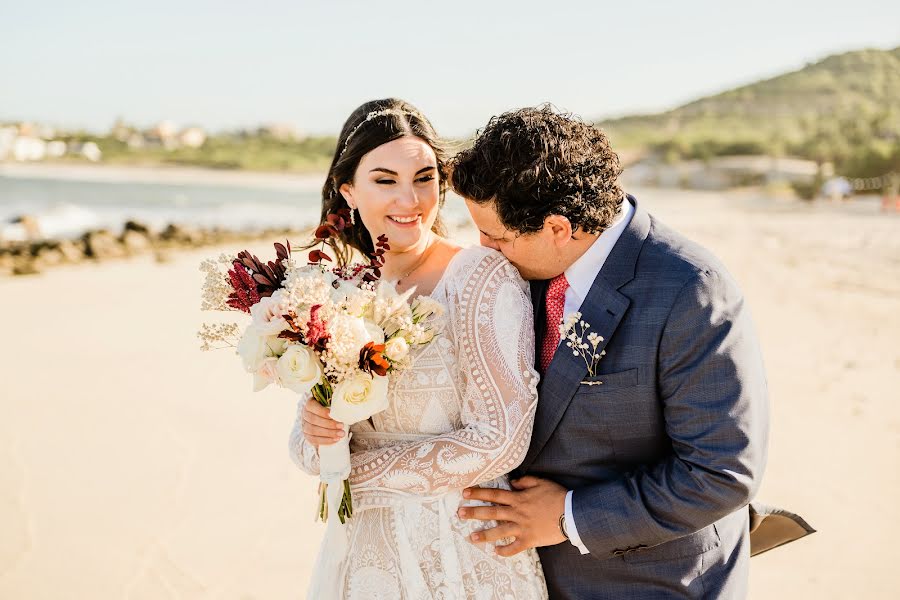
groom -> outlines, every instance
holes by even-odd
[[[460,518],[499,521],[499,526],[474,534],[472,541],[479,544],[512,537],[514,542],[497,550],[504,556],[537,546],[552,598],[741,598],[747,595],[749,548],[747,505],[758,488],[766,459],[768,412],[766,378],[749,311],[733,278],[712,254],[651,217],[635,197],[624,194],[618,182],[619,162],[599,129],[544,107],[513,111],[492,119],[471,147],[457,156],[452,175],[453,186],[464,199],[481,234],[481,244],[500,250],[531,283],[536,329],[536,367],[541,374],[539,401],[530,448],[513,481],[514,491],[475,488],[464,491],[467,498],[492,502],[492,506],[460,508]],[[560,337],[559,322],[577,310],[589,333],[602,337],[587,359]]]

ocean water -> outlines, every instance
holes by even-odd
[[[143,181],[87,181],[83,180],[16,177],[0,175],[0,240],[24,239],[23,226],[10,222],[23,214],[37,218],[42,236],[48,238],[75,238],[90,229],[105,228],[118,233],[126,220],[139,221],[159,230],[170,223],[207,227],[220,227],[232,230],[255,230],[273,227],[307,228],[319,223],[320,191],[298,186],[247,185],[196,183],[155,183]],[[449,196],[444,216],[452,226],[469,220],[461,199]]]

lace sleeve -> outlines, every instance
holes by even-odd
[[[461,428],[439,436],[353,453],[351,481],[355,502],[368,504],[367,497],[377,504],[376,498],[411,495],[436,495],[488,481],[512,470],[524,459],[530,440],[537,399],[537,374],[534,370],[534,334],[532,309],[526,285],[516,269],[498,252],[479,248],[480,259],[462,276],[463,280],[449,299],[456,304],[450,314],[450,326],[455,329],[461,387]]]
[[[304,394],[299,400],[297,409],[295,422],[289,438],[289,453],[292,460],[301,470],[311,475],[319,475],[319,458],[317,449],[305,439],[302,428],[303,424],[302,412],[305,404],[310,397]]]

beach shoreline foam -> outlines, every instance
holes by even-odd
[[[47,162],[38,163],[0,162],[0,177],[126,183],[208,184],[293,190],[320,191],[326,175],[318,172],[302,173],[267,172],[175,166],[144,166]]]

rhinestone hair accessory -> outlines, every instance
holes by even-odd
[[[411,115],[416,114],[409,111],[395,108],[390,108],[386,109],[382,109],[370,112],[366,116],[360,123],[351,130],[346,139],[340,154],[341,157],[346,150],[351,139],[360,128],[368,122],[376,118],[390,114],[401,115]]]

